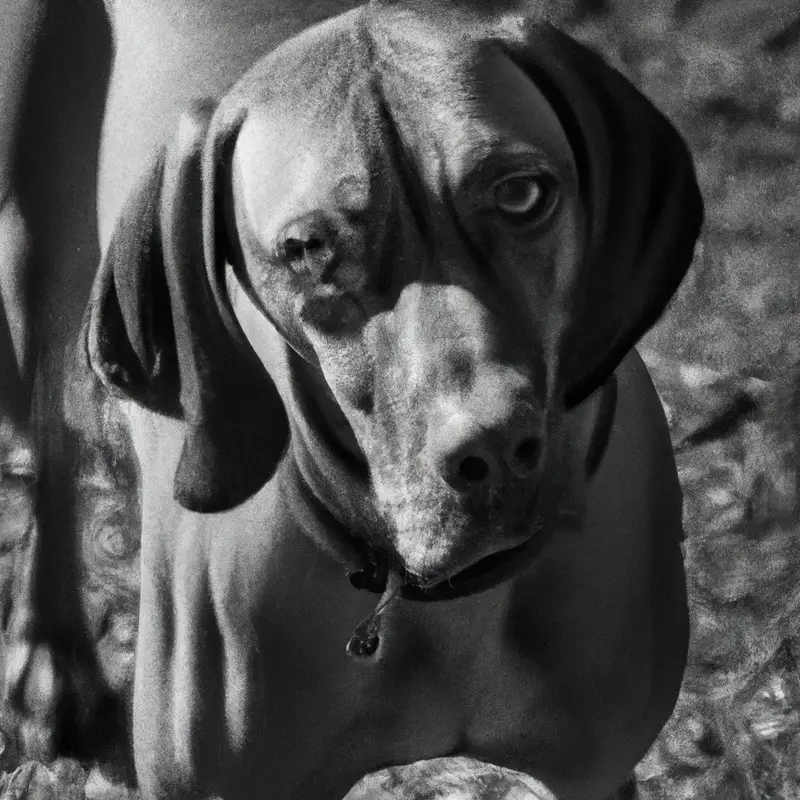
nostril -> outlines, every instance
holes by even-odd
[[[469,482],[477,482],[482,481],[489,475],[489,465],[483,458],[476,456],[468,456],[462,460],[459,466],[459,473],[460,477]]]
[[[536,465],[539,457],[540,447],[538,440],[534,438],[530,437],[523,440],[517,447],[514,452],[515,459],[523,465],[530,468]]]

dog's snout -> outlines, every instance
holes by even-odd
[[[467,416],[456,415],[430,433],[427,447],[429,459],[444,480],[458,491],[467,493],[496,488],[511,480],[528,477],[534,472],[539,462],[540,449],[540,437],[533,425],[483,425]]]

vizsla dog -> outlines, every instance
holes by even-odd
[[[463,756],[526,773],[563,800],[603,798],[624,780],[672,712],[686,659],[687,611],[681,555],[681,494],[662,407],[634,345],[663,310],[689,266],[703,214],[689,154],[675,130],[627,81],[579,44],[521,11],[506,14],[375,3],[332,19],[285,43],[257,63],[219,103],[194,106],[128,201],[98,275],[84,329],[88,362],[106,386],[123,399],[142,473],[142,588],[134,705],[134,743],[138,776],[145,798],[341,799],[363,775],[387,768]]]

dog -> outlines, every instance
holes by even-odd
[[[217,103],[197,102],[128,200],[97,275],[83,331],[86,364],[123,405],[141,470],[141,598],[133,708],[133,738],[138,780],[145,798],[342,798],[362,776],[390,767],[465,757],[529,775],[558,798],[603,798],[628,776],[673,710],[686,658],[688,623],[681,549],[681,494],[663,409],[634,345],[659,317],[690,265],[703,215],[690,155],[677,132],[629,82],[587,49],[521,8],[509,12],[374,2],[311,28],[266,55]]]

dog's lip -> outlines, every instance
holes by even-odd
[[[421,589],[433,589],[446,583],[465,582],[484,574],[488,575],[492,573],[512,565],[515,559],[529,556],[528,548],[532,550],[544,533],[539,525],[518,544],[491,552],[462,568],[452,575],[427,579],[415,575],[413,583]],[[535,513],[539,500],[538,492],[535,492],[526,505],[522,518],[529,525],[532,518],[536,517]],[[538,542],[537,553],[543,542]]]
[[[530,545],[536,534],[533,535],[518,545],[494,551],[469,564],[452,575],[441,578],[421,579],[413,582],[423,589],[432,589],[445,583],[452,583],[471,579],[478,575],[484,574],[503,567],[523,553],[526,547]]]
[[[392,549],[373,545],[367,537],[365,543],[364,560],[366,568],[348,571],[348,579],[355,588],[379,594],[385,590],[388,572],[395,572],[402,576],[402,588],[398,595],[411,600],[447,600],[479,593],[502,583],[527,569],[537,557],[550,537],[549,526],[545,525],[538,512],[539,494],[538,489],[527,499],[521,512],[514,514],[515,521],[507,520],[506,524],[515,528],[516,537],[526,537],[515,545],[491,552],[453,573],[424,576],[408,570],[401,556]]]
[[[496,551],[476,561],[452,575],[441,579],[427,580],[406,580],[401,594],[408,599],[430,600],[447,599],[478,593],[494,587],[525,571],[540,553],[549,538],[548,531],[543,529],[534,533],[521,543],[512,547]]]

